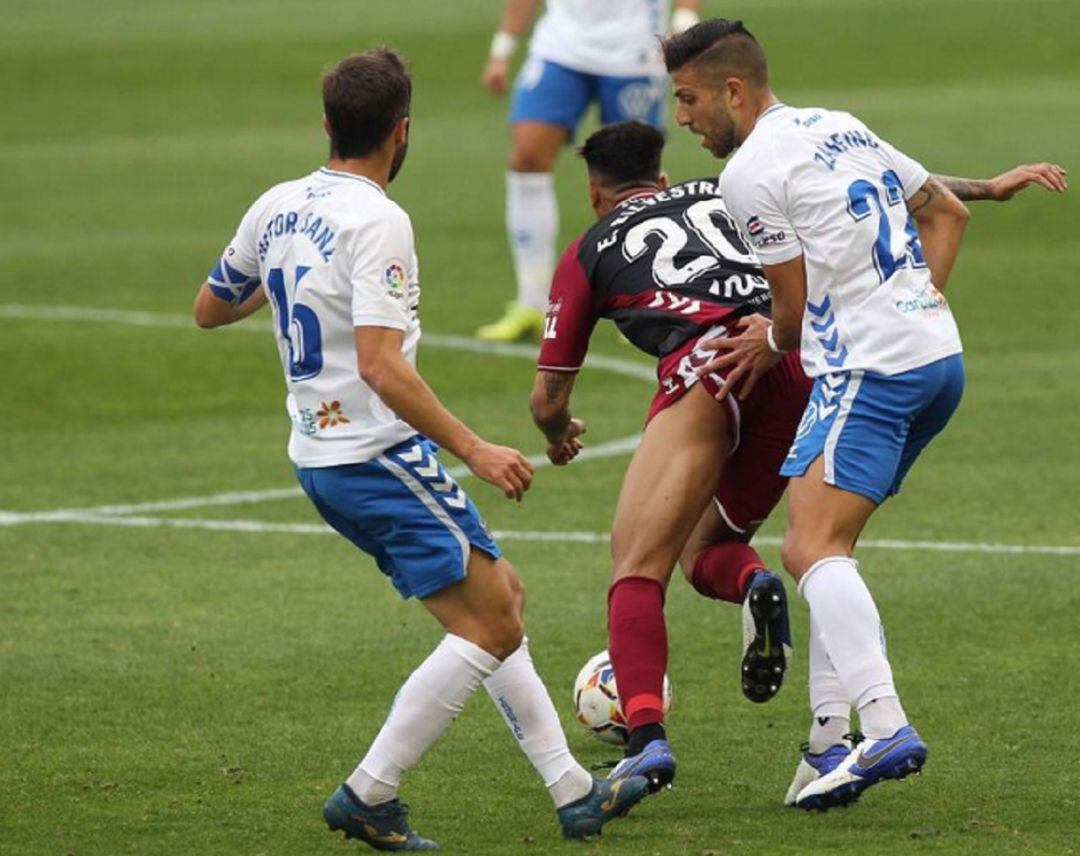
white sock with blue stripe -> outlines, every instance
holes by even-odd
[[[856,560],[846,556],[832,556],[817,561],[799,581],[799,591],[809,605],[827,654],[850,701],[860,713],[860,726],[869,739],[884,739],[908,723],[900,703],[885,650],[883,630],[879,614],[870,592],[859,574]]]
[[[506,220],[517,282],[517,303],[545,312],[555,263],[558,228],[558,212],[553,173],[527,173],[510,171],[506,173]]]
[[[523,638],[521,645],[484,681],[484,685],[522,749],[542,778],[556,806],[561,807],[587,795],[593,787],[592,775],[581,766],[571,754],[556,710],[531,658],[527,638]]]
[[[398,691],[386,720],[365,756],[346,783],[365,804],[374,805],[394,798],[403,772],[415,764],[424,753],[444,732],[482,681],[500,666],[499,660],[476,645],[458,636],[447,634],[436,648],[409,677]]]

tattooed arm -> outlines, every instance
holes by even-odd
[[[930,271],[933,284],[940,290],[944,289],[958,253],[961,240],[970,215],[963,203],[935,177],[931,176],[907,201],[909,211],[917,227],[925,263]]]
[[[1010,199],[1019,191],[1033,184],[1037,184],[1052,192],[1062,193],[1067,189],[1067,171],[1058,165],[1049,163],[1022,164],[992,179],[980,180],[938,175],[933,176],[938,182],[953,193],[962,201],[977,201],[981,200],[1004,201]]]
[[[534,422],[548,441],[547,455],[553,464],[564,465],[574,458],[582,447],[579,436],[585,433],[586,427],[582,420],[572,418],[569,407],[570,397],[576,376],[575,372],[546,371],[541,369],[537,373],[530,402]]]

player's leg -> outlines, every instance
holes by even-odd
[[[834,770],[846,759],[856,739],[851,733],[851,704],[830,660],[817,622],[811,612],[808,642],[808,682],[810,705],[812,715],[808,741],[800,747],[801,755],[794,777],[785,795],[784,801],[787,806],[794,806],[798,796],[807,785]]]
[[[627,758],[616,767],[615,776],[634,770],[649,773],[655,788],[672,781],[676,764],[668,749],[663,724],[663,680],[667,665],[667,635],[663,609],[665,590],[680,552],[710,498],[730,446],[726,408],[718,404],[699,383],[678,400],[652,418],[625,474],[612,529],[613,581],[608,597],[609,650],[629,731]]]
[[[558,233],[558,208],[552,171],[559,152],[571,137],[588,104],[590,87],[586,76],[562,66],[531,57],[526,62],[516,81],[510,115],[511,131],[511,149],[506,176],[506,223],[516,280],[516,297],[502,318],[479,329],[476,334],[484,340],[513,341],[526,338],[539,338],[542,333],[548,293],[555,264]]]
[[[868,742],[850,754],[836,769],[805,787],[797,797],[797,806],[823,809],[855,800],[864,788],[888,778],[899,778],[922,767],[927,749],[908,721],[900,701],[884,647],[884,636],[878,610],[852,556],[855,541],[878,504],[897,488],[913,424],[920,423],[919,449],[944,425],[960,398],[948,359],[917,370],[890,377],[853,372],[820,378],[809,403],[806,429],[798,435],[784,472],[793,477],[789,491],[789,526],[783,549],[784,564],[799,582],[799,590],[809,604],[821,641],[849,700],[856,708]]]
[[[390,497],[399,485],[413,496],[416,515],[385,501],[374,514],[369,510],[366,523],[375,530],[387,530],[395,536],[386,540],[379,565],[391,571],[400,591],[415,595],[448,632],[442,643],[402,686],[385,724],[347,784],[365,805],[377,805],[394,796],[402,775],[444,731],[482,680],[485,684],[554,798],[565,835],[576,837],[597,832],[604,822],[633,805],[645,792],[645,782],[599,783],[571,757],[554,707],[534,669],[523,634],[523,586],[509,562],[502,558],[473,503],[443,470],[430,445],[419,439],[396,447],[377,459],[390,483],[382,492]]]
[[[849,740],[850,718],[850,705],[827,651],[825,641],[812,611],[811,624],[809,678],[811,707],[813,714],[809,740],[785,800],[786,804],[793,805],[809,784],[839,768],[851,755]],[[913,419],[904,441],[895,475],[887,493],[891,495],[898,491],[905,475],[922,450],[944,428],[959,404],[964,384],[962,358],[958,355],[932,365],[921,372],[930,387],[929,403]],[[909,734],[906,742],[908,751],[925,756],[925,748],[915,735],[914,741]],[[893,767],[904,771],[903,758],[897,763],[898,750],[894,750]],[[881,757],[887,769],[890,759],[886,754]],[[850,779],[850,768],[846,776],[842,771],[837,775]],[[876,701],[871,712],[878,714]],[[842,779],[838,787],[844,788]]]
[[[607,821],[626,812],[646,793],[647,784],[641,780],[597,780],[572,756],[555,707],[532,661],[527,637],[521,635],[519,644],[484,681],[484,686],[522,750],[543,780],[555,805],[564,835],[575,838],[596,834]],[[496,560],[481,552],[474,550],[466,581],[423,601],[450,633],[481,639],[486,627],[499,624],[509,612],[520,625],[525,590],[510,564],[502,558]],[[470,588],[470,583],[483,578],[497,581],[495,585],[477,585]]]

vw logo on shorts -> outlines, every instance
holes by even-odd
[[[639,82],[626,85],[618,94],[618,103],[621,111],[627,118],[643,122],[648,120],[653,107],[657,99],[656,87],[650,82]]]

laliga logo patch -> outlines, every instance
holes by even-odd
[[[400,261],[395,259],[390,262],[384,271],[384,282],[389,291],[395,296],[399,296],[403,295],[407,278],[404,264]]]

